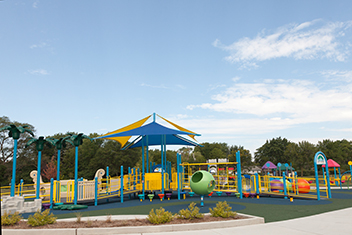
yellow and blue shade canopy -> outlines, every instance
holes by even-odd
[[[110,139],[118,141],[123,147],[133,135],[138,137],[128,146],[129,148],[140,147],[142,146],[142,139],[145,141],[143,145],[147,146],[164,144],[169,145],[182,145],[199,146],[199,144],[182,137],[179,135],[187,135],[194,139],[195,136],[200,136],[200,134],[190,131],[158,115],[161,118],[170,124],[176,127],[179,130],[169,128],[155,122],[155,114],[154,117],[154,121],[148,124],[143,125],[151,116],[151,115],[127,126],[101,136],[96,138],[101,138]],[[142,138],[143,136],[147,136],[147,138]],[[163,140],[162,136],[165,136]]]

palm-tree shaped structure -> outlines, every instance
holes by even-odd
[[[12,137],[14,140],[14,144],[13,163],[13,167],[11,185],[11,190],[10,195],[12,198],[15,194],[15,186],[16,172],[16,168],[17,148],[17,142],[20,137],[20,134],[23,133],[27,132],[33,136],[34,136],[33,132],[29,129],[27,129],[28,125],[18,126],[20,127],[18,127],[13,124],[0,128],[0,131],[8,130],[9,132],[9,137]]]
[[[92,141],[93,139],[88,136],[81,133],[77,135],[69,133],[68,134],[70,135],[70,139],[75,147],[75,183],[74,198],[74,202],[75,206],[77,204],[78,190],[78,147],[83,143],[83,139],[88,139]]]
[[[62,137],[58,139],[52,138],[48,138],[47,141],[49,141],[51,144],[55,146],[58,151],[57,162],[57,181],[60,181],[60,155],[61,149],[66,147],[66,142],[68,142],[74,145],[72,141],[70,139],[71,136],[65,136],[67,137]]]
[[[37,177],[36,194],[36,199],[39,199],[40,187],[40,183],[41,165],[41,152],[43,149],[45,144],[47,143],[52,144],[51,141],[49,141],[42,136],[41,135],[38,139],[34,138],[32,138],[27,142],[26,147],[34,143],[36,144],[36,149],[38,152],[38,156],[37,173]]]

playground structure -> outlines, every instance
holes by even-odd
[[[103,176],[105,173],[105,169],[100,169],[96,172],[96,176],[94,180],[90,180],[82,179],[78,181],[78,188],[74,187],[74,180],[63,180],[57,181],[52,179],[50,183],[46,183],[40,182],[40,192],[39,194],[43,204],[50,204],[51,208],[54,204],[61,203],[72,203],[77,189],[77,201],[81,203],[93,200],[96,206],[99,200],[119,197],[121,202],[123,202],[124,197],[132,198],[138,196],[139,199],[143,200],[146,198],[153,199],[156,195],[162,200],[164,197],[170,199],[173,193],[177,192],[179,200],[192,190],[190,188],[190,171],[185,173],[185,166],[180,162],[181,155],[177,154],[179,165],[178,169],[167,169],[164,173],[164,182],[162,182],[162,172],[150,172],[143,175],[139,168],[128,168],[128,174],[123,175],[123,166],[121,166],[121,176],[113,177],[109,177],[109,167],[107,167],[106,174],[105,179]],[[231,174],[223,174],[216,176],[218,180],[216,186],[218,195],[222,191],[238,193],[237,183]],[[33,178],[34,184],[23,184],[23,180],[16,188],[16,196],[22,196],[26,199],[34,199],[36,194],[36,170],[30,173]],[[240,167],[239,163],[227,163],[230,164],[237,164],[240,173]],[[231,181],[235,183],[223,184],[224,181],[229,182]],[[191,168],[190,164],[185,164],[187,168]],[[6,196],[6,193],[2,193],[1,197]],[[239,151],[236,158],[240,158]],[[164,193],[161,192],[164,188]]]
[[[191,179],[195,172],[202,170],[210,172],[214,180],[211,185],[213,190],[209,194],[202,192],[201,197],[214,195],[219,196],[235,196],[239,198],[250,197],[274,196],[276,197],[314,199],[318,200],[326,198],[331,198],[330,187],[329,171],[326,171],[327,166],[325,166],[322,176],[318,176],[318,169],[316,164],[316,177],[298,177],[296,171],[290,178],[283,172],[282,176],[273,176],[268,174],[262,175],[257,174],[251,175],[242,175],[241,171],[240,156],[239,150],[236,154],[236,162],[204,163],[181,163],[181,155],[177,153],[177,168],[168,167],[161,172],[150,172],[142,174],[142,171],[138,168],[128,168],[128,173],[124,175],[123,166],[121,166],[121,175],[116,177],[109,176],[109,166],[106,170],[106,176],[104,169],[99,169],[96,173],[94,180],[88,180],[82,179],[78,181],[78,185],[76,188],[73,180],[64,180],[56,181],[52,179],[50,183],[40,183],[40,197],[43,203],[52,206],[59,203],[72,203],[74,198],[75,192],[77,189],[77,202],[82,203],[93,201],[96,206],[99,200],[108,200],[111,198],[119,198],[122,203],[127,196],[129,199],[136,198],[142,200],[165,199],[169,200],[176,192],[179,201],[187,195],[191,197],[195,195],[191,185]],[[19,196],[25,199],[31,199],[35,198],[36,184],[26,185],[22,182],[18,185],[16,185],[15,196]],[[323,152],[317,152],[315,158],[315,162],[323,156]],[[209,170],[211,165],[217,168],[215,173]],[[2,199],[6,194],[3,187],[1,190]],[[325,158],[319,166],[327,162]],[[32,172],[34,181],[36,179],[34,172]]]

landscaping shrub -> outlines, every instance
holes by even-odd
[[[215,205],[217,206],[213,208],[214,209],[209,208],[210,213],[212,217],[223,217],[221,218],[235,217],[237,213],[230,210],[233,208],[229,206],[226,201],[222,201],[224,202],[219,202]]]
[[[13,213],[15,214],[10,215],[9,213],[5,212],[3,216],[1,216],[1,223],[2,227],[4,225],[14,225],[18,223],[18,222],[22,220],[22,216],[17,212]]]
[[[33,217],[31,214],[28,218],[28,219],[27,223],[31,226],[42,226],[48,224],[52,224],[56,222],[56,218],[53,214],[49,214],[50,212],[49,208],[41,213],[39,211],[34,214]]]
[[[76,223],[81,223],[82,221],[82,213],[78,212],[76,213],[75,213],[77,220],[76,218]]]
[[[152,209],[147,217],[147,219],[150,223],[155,224],[160,224],[170,222],[173,218],[173,216],[171,212],[167,211],[165,211],[165,209],[161,207],[160,209],[156,209],[154,213],[154,209]]]
[[[178,218],[182,219],[186,219],[191,220],[198,218],[203,218],[203,214],[199,212],[200,209],[194,205],[196,205],[196,203],[192,202],[188,207],[188,209],[183,209],[178,212]]]

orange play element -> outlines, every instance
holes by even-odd
[[[310,185],[307,180],[303,179],[299,179],[297,180],[298,188],[298,192],[303,194],[304,193],[309,193],[310,191]],[[295,183],[294,181],[293,184],[294,192],[296,192],[296,188]]]
[[[159,197],[162,202],[163,197],[164,199],[164,194],[158,194]]]
[[[247,199],[249,197],[249,193],[245,192],[243,194]]]
[[[212,192],[207,195],[210,197],[211,197],[213,193],[214,192]]]

